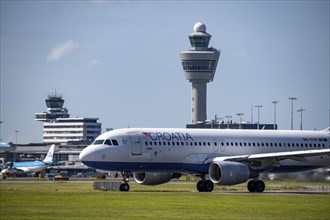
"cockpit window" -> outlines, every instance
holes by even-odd
[[[118,141],[114,139],[110,140],[112,141],[113,145],[118,146]]]
[[[103,144],[104,140],[103,139],[101,140],[95,140],[93,144],[94,145],[98,145]]]
[[[108,145],[112,145],[111,140],[107,139],[106,139],[104,143],[104,144]]]

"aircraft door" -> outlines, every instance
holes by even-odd
[[[135,133],[129,133],[130,138],[132,147],[132,150],[131,154],[134,155],[142,155],[142,150],[141,141],[139,137],[137,132]]]

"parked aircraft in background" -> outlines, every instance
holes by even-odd
[[[42,161],[37,161],[17,162],[12,162],[10,168],[2,170],[1,173],[13,173],[17,172],[32,173],[39,172],[43,170],[48,166],[46,165],[52,165],[53,163],[53,158],[55,147],[55,145],[51,145],[51,146],[44,160]]]
[[[125,180],[120,187],[121,191],[129,191],[127,173],[131,171],[136,182],[147,185],[155,185],[165,183],[184,174],[194,174],[202,179],[197,184],[198,192],[213,192],[214,184],[227,185],[239,184],[251,179],[246,186],[250,192],[264,192],[265,184],[259,177],[260,173],[269,172],[296,172],[314,169],[330,165],[330,128],[322,131],[293,131],[271,130],[193,129],[128,128],[124,129],[114,130],[104,133],[97,137],[93,144],[85,148],[80,154],[80,160],[86,165],[98,169],[113,171],[121,171]]]

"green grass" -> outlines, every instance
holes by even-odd
[[[288,194],[274,193],[254,194],[237,192],[233,193],[222,191],[223,187],[217,186],[215,193],[196,193],[195,184],[188,182],[180,184],[165,184],[158,186],[143,186],[131,183],[131,192],[115,192],[93,191],[91,182],[21,182],[12,183],[0,181],[0,219],[98,219],[218,219],[291,219],[330,219],[330,194]],[[246,186],[243,184],[225,190],[237,191]],[[288,185],[284,182],[283,186]],[[281,184],[276,186],[280,188]]]

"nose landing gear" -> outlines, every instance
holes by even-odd
[[[123,182],[125,183],[121,183],[120,188],[119,186],[119,190],[125,192],[129,191],[130,187],[128,183],[129,181],[128,177],[128,173],[126,171],[122,171],[121,173],[123,177]]]

